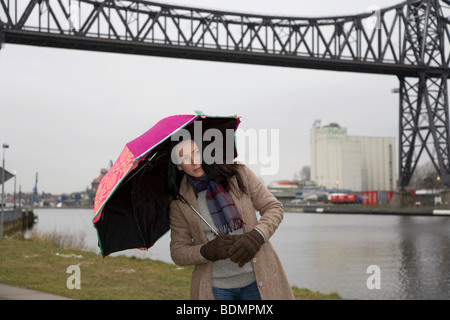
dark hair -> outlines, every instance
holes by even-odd
[[[209,179],[213,180],[222,185],[227,192],[231,191],[230,190],[230,180],[234,175],[236,178],[239,190],[243,193],[247,192],[246,188],[242,180],[242,178],[238,169],[239,164],[235,163],[231,164],[216,164],[218,163],[209,164],[203,163],[202,167]]]
[[[237,163],[229,164],[220,164],[214,163],[210,164],[202,163],[202,167],[208,178],[222,185],[225,190],[229,193],[231,186],[230,181],[233,176],[236,177],[239,190],[243,193],[247,192],[238,168],[241,165]],[[167,165],[167,185],[169,192],[173,199],[181,199],[179,192],[180,185],[184,175],[185,175],[184,171],[178,169],[176,164],[172,162],[169,157]],[[175,141],[170,144],[169,151],[169,155],[172,150],[180,141]]]

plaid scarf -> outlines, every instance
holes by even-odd
[[[209,179],[206,175],[198,178],[187,175],[188,181],[193,188],[196,195],[198,198],[198,193],[207,190],[206,198],[207,206],[215,225],[218,229],[219,234],[224,235],[242,228],[244,222],[240,217],[233,200],[231,196],[221,185],[214,181]]]

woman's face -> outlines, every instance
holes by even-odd
[[[200,177],[205,173],[201,165],[202,160],[201,156],[201,152],[198,147],[196,143],[192,140],[185,140],[176,145],[175,148],[176,153],[179,157],[180,164],[177,165],[177,168],[184,171],[187,174],[194,177]]]

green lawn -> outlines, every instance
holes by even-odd
[[[0,239],[0,283],[13,285],[81,300],[100,299],[125,300],[130,299],[171,300],[185,300],[189,299],[190,278],[193,267],[180,267],[175,265],[153,260],[124,257],[108,257],[104,259],[97,253],[62,248],[46,242],[13,238]],[[296,299],[303,300],[342,299],[336,292],[326,295],[305,289],[292,288]],[[66,282],[73,273],[67,273],[67,268],[72,265],[78,265],[80,270],[81,289],[68,289]]]

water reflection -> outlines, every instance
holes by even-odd
[[[450,261],[449,257],[450,241],[450,219],[443,217],[433,217],[433,219],[425,217],[411,217],[402,219],[399,224],[401,259],[401,263],[398,273],[399,282],[402,290],[401,297],[405,299],[450,299]]]
[[[370,299],[450,299],[450,217],[384,216],[337,214],[312,214],[286,213],[284,220],[271,240],[281,259],[291,284],[324,293],[337,292],[345,298]],[[92,210],[78,210],[38,209],[39,221],[35,227],[36,232],[60,232],[73,234],[77,237],[84,234],[83,243],[88,249],[98,251],[96,231],[92,226]],[[125,254],[170,262],[169,245],[170,238],[167,233],[150,251],[130,250]],[[381,271],[381,289],[368,290],[366,283],[370,275],[366,272],[369,265],[378,265]]]
[[[287,213],[285,220],[272,240],[282,260],[291,282],[300,287],[305,287],[327,293],[335,291],[347,298],[370,299],[450,299],[449,267],[450,217],[371,216],[367,215],[324,215]],[[381,271],[381,290],[368,290],[366,283],[369,276],[366,272],[369,265],[378,265]]]

